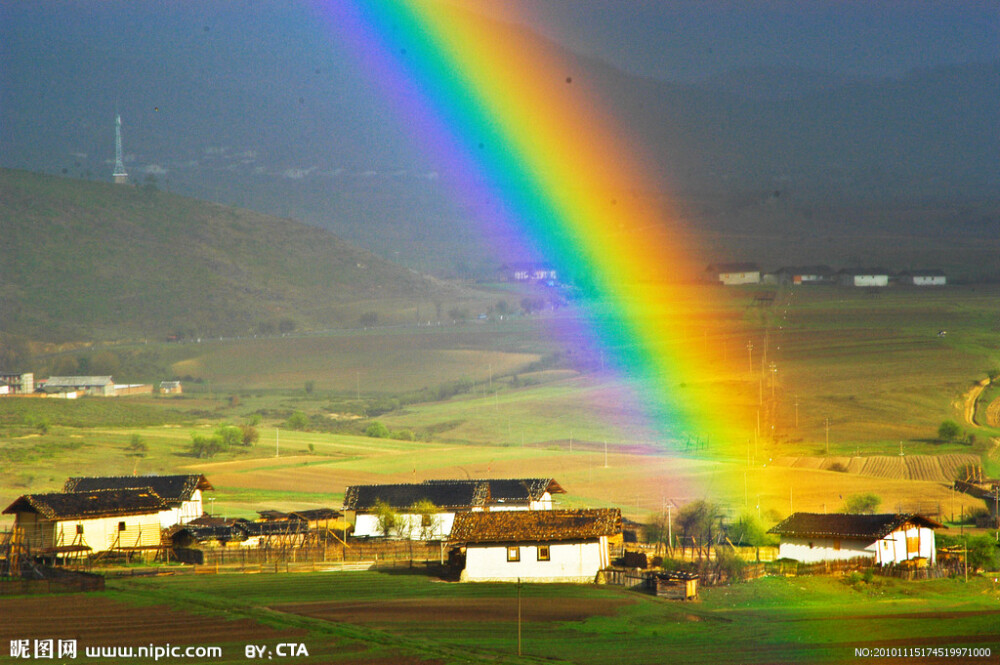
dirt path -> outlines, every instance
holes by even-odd
[[[990,383],[990,378],[985,378],[976,383],[964,397],[964,418],[967,424],[976,427],[980,426],[975,421],[975,415],[976,405],[979,397],[983,391]]]

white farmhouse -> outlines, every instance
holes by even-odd
[[[909,514],[840,514],[795,513],[768,531],[780,535],[779,557],[808,563],[859,558],[871,558],[879,565],[890,565],[913,559],[924,559],[933,564],[935,560],[935,528],[944,528],[941,524],[921,515]]]
[[[594,509],[589,510],[512,511],[463,513],[456,516],[450,541],[465,549],[465,562],[461,577],[462,581],[501,581],[593,583],[598,572],[610,565],[609,544],[621,537],[622,525],[620,509]]]
[[[158,514],[167,507],[162,498],[147,487],[142,489],[103,490],[82,492],[32,494],[21,496],[2,512],[15,515],[15,530],[32,555],[59,557],[112,550],[138,548],[154,548],[160,546],[161,532]]]
[[[761,281],[761,271],[758,265],[754,263],[723,263],[708,265],[707,272],[711,280],[730,286],[746,284],[759,284]]]
[[[90,492],[102,490],[138,489],[151,488],[166,504],[165,508],[158,514],[161,528],[165,529],[176,525],[185,524],[204,515],[202,491],[214,489],[204,476],[200,474],[188,475],[156,475],[93,477],[75,477],[68,479],[63,488],[64,492]]]
[[[353,524],[353,536],[358,537],[382,536],[419,540],[443,540],[448,538],[456,515],[463,512],[480,511],[507,511],[550,510],[553,504],[552,494],[566,492],[555,480],[547,478],[499,479],[432,480],[421,483],[349,486],[345,492],[344,508],[348,521]],[[380,523],[379,512],[380,505],[391,510],[393,523],[388,533],[383,532],[387,524]],[[422,513],[416,509],[422,503],[435,509],[430,513]]]
[[[945,272],[938,270],[920,270],[903,272],[899,276],[899,283],[916,286],[943,286],[947,285],[947,278]]]

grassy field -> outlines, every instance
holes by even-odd
[[[224,650],[223,663],[244,662],[245,643],[274,645],[284,640],[305,644],[311,656],[293,662],[517,662],[610,663],[695,663],[855,662],[854,648],[973,647],[1000,649],[997,613],[1000,590],[991,578],[973,577],[968,584],[952,579],[916,582],[876,578],[871,582],[828,577],[764,578],[748,583],[703,590],[699,602],[666,601],[618,588],[564,585],[525,585],[521,590],[523,657],[517,658],[517,589],[515,585],[442,583],[431,577],[403,572],[389,572],[234,575],[112,580],[108,591],[90,596],[92,611],[124,618],[118,604],[135,607],[132,615],[157,623],[172,644],[220,645]],[[45,611],[28,615],[19,608],[39,599],[0,599],[0,608],[9,616],[25,616],[18,623],[18,637],[58,633],[58,619]],[[82,624],[75,634],[82,645],[132,643],[124,632],[116,638]],[[188,615],[206,630],[184,633],[183,626],[194,626]],[[991,662],[972,658],[946,662]],[[75,604],[63,599],[65,609]]]

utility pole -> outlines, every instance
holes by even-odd
[[[751,340],[748,340],[746,347],[748,351],[749,371],[752,376],[753,373],[753,365],[752,358],[753,344]]]
[[[518,622],[518,656],[522,656],[522,614],[521,591],[521,578],[517,577],[517,600]]]
[[[279,456],[279,450],[280,432],[280,428],[276,427],[276,450],[275,457],[278,458]]]

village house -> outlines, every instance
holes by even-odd
[[[159,392],[162,394],[176,394],[178,395],[183,393],[181,381],[161,381],[159,385]]]
[[[510,511],[494,512],[470,512],[457,514],[449,541],[464,549],[464,567],[461,574],[461,581],[501,581],[594,583],[599,571],[610,566],[611,556],[609,547],[613,543],[621,543],[622,523],[619,509],[592,509],[585,510]]]
[[[875,268],[873,269],[842,269],[837,273],[839,282],[842,286],[865,287],[885,287],[889,285],[889,272],[881,268]]]
[[[115,396],[115,385],[111,376],[52,376],[45,380],[42,389],[48,394],[74,393],[92,396]]]
[[[554,285],[558,280],[558,272],[553,266],[543,263],[517,263],[502,266],[500,270],[507,281],[545,283],[549,285]]]
[[[188,475],[161,475],[90,477],[71,477],[64,485],[63,492],[91,492],[103,490],[117,490],[150,488],[167,504],[158,516],[161,527],[165,529],[178,524],[184,524],[202,516],[204,512],[202,492],[214,489],[204,476],[200,474]]]
[[[757,284],[761,282],[761,271],[758,265],[754,263],[721,263],[709,265],[706,271],[711,281],[720,283],[729,286],[747,284]]]
[[[358,537],[386,536],[422,540],[442,540],[448,538],[456,514],[473,511],[550,510],[553,505],[553,494],[566,492],[554,479],[535,478],[531,479],[450,480],[435,480],[409,484],[369,485],[349,486],[345,493],[344,508],[348,521],[353,524],[353,536]],[[395,525],[388,535],[384,533],[378,512],[379,506],[386,506],[393,511]],[[436,510],[432,515],[414,512],[413,507],[422,503],[433,506]]]
[[[6,387],[7,389],[3,394],[13,395],[30,394],[34,393],[35,387],[33,373],[17,372],[0,372],[0,387]]]
[[[916,270],[903,272],[898,275],[898,280],[900,284],[916,286],[944,286],[948,283],[945,273],[939,270]]]
[[[61,557],[119,549],[142,549],[159,547],[161,538],[159,514],[166,509],[166,503],[150,487],[139,489],[110,489],[81,492],[50,493],[22,495],[2,512],[15,515],[15,526],[32,554],[44,556]]]
[[[836,273],[831,267],[823,265],[795,267],[783,267],[765,277],[764,282],[773,284],[798,286],[811,285],[831,285],[836,283]]]
[[[909,514],[842,514],[795,513],[768,531],[780,536],[779,557],[809,563],[860,558],[871,558],[879,565],[889,565],[915,559],[923,559],[932,565],[935,560],[935,528],[944,528],[942,524],[921,515]]]

